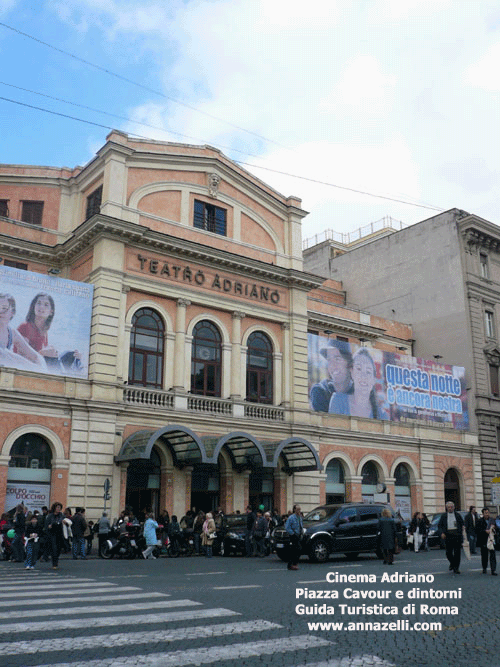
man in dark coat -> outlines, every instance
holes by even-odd
[[[495,532],[495,521],[489,517],[489,508],[484,507],[482,511],[482,518],[478,519],[476,526],[477,540],[477,546],[480,547],[483,572],[483,575],[487,573],[488,561],[489,559],[492,576],[496,576],[496,558],[495,549],[488,549],[487,547],[488,539],[492,531]]]
[[[455,511],[455,504],[449,500],[446,504],[446,512],[442,515],[438,525],[438,531],[445,542],[446,550],[446,555],[449,562],[449,570],[456,574],[460,574],[459,566],[460,566],[461,551],[463,540],[463,536],[464,522],[461,515]]]
[[[479,519],[474,506],[470,506],[469,511],[466,515],[464,520],[467,537],[470,545],[470,550],[471,554],[476,554],[476,536],[477,538],[476,529],[476,525]]]
[[[378,544],[383,555],[384,561],[383,559],[384,564],[388,564],[392,565],[394,560],[394,554],[396,546],[396,526],[390,510],[386,508],[382,510],[381,517],[378,524]]]

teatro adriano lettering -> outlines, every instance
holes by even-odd
[[[150,274],[210,288],[211,289],[227,293],[231,293],[263,302],[269,302],[275,305],[280,302],[280,294],[278,290],[264,285],[239,281],[219,274],[209,275],[201,269],[193,269],[188,265],[182,265],[154,258],[147,258],[138,253],[137,257],[139,261],[141,271],[148,271]]]

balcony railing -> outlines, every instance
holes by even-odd
[[[124,402],[131,404],[142,405],[161,408],[174,409],[174,396],[172,393],[155,390],[150,390],[142,388],[132,387],[126,387],[124,390]]]
[[[251,403],[243,403],[218,398],[192,395],[178,394],[145,388],[126,386],[123,391],[123,401],[130,405],[150,407],[154,409],[178,410],[217,415],[222,415],[230,417],[242,417],[262,421],[285,422],[285,409],[281,407]]]
[[[245,408],[244,413],[246,418],[270,421],[284,421],[285,412],[283,408],[256,404],[245,404]]]
[[[233,402],[231,401],[209,397],[189,395],[188,398],[188,410],[212,414],[232,416],[233,412]]]

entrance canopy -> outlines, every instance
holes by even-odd
[[[233,469],[239,471],[260,468],[277,468],[279,457],[282,456],[283,464],[282,469],[289,474],[297,472],[318,470],[322,469],[317,452],[311,443],[302,438],[289,438],[279,442],[260,443],[255,437],[248,433],[236,431],[220,437],[206,436],[199,436],[188,428],[179,424],[166,426],[158,430],[140,430],[128,437],[124,442],[119,454],[115,458],[116,463],[138,459],[150,459],[153,446],[158,441],[162,442],[170,449],[175,467],[181,467],[202,463],[217,465],[220,452],[224,448],[231,458]]]

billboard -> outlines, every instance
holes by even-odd
[[[49,374],[88,378],[88,369],[93,285],[4,266],[0,266],[0,366]]]
[[[310,333],[308,339],[309,396],[312,410],[337,414],[404,422],[417,419],[446,424],[456,429],[465,430],[469,428],[465,374],[464,367],[457,367],[351,344]]]

